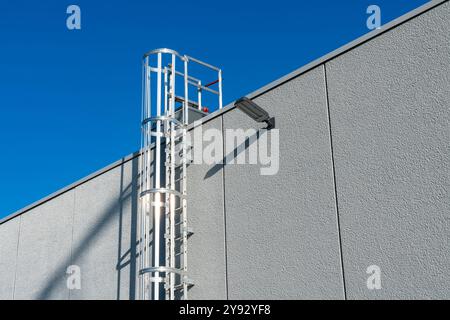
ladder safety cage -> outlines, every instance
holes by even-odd
[[[188,277],[187,240],[193,232],[188,228],[187,209],[187,127],[189,123],[188,109],[193,107],[202,110],[202,95],[203,91],[217,95],[217,108],[222,109],[222,71],[218,68],[201,61],[169,49],[156,49],[145,54],[143,60],[141,143],[139,211],[138,223],[139,237],[139,298],[143,300],[176,299],[188,299],[188,288],[194,284]],[[217,79],[211,82],[204,82],[198,77],[190,76],[188,72],[193,63],[217,73]],[[192,86],[197,92],[196,96],[189,97],[189,90]],[[175,113],[181,108],[182,120],[177,120]],[[216,84],[218,89],[211,89]]]

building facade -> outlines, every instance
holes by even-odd
[[[188,192],[189,222],[195,233],[189,238],[189,276],[196,283],[190,290],[190,299],[450,299],[450,255],[448,249],[450,228],[450,2],[434,1],[264,87],[248,96],[275,117],[279,136],[279,167],[275,175],[261,175],[261,165],[213,164],[191,164],[188,168]],[[134,153],[0,221],[0,299],[137,299],[137,236],[139,153]],[[236,128],[261,130],[260,125],[230,105],[203,118],[199,126],[191,125],[191,131],[215,128],[221,132]],[[81,289],[72,289],[67,285],[71,265],[80,268]],[[381,288],[368,286],[371,276],[379,272]],[[227,141],[224,133],[222,144],[225,152]]]

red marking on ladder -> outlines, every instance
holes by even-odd
[[[219,82],[219,80],[216,80],[212,82],[205,85],[205,87],[209,87]]]

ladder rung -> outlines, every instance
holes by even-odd
[[[186,241],[187,239],[187,238],[193,235],[194,233],[193,229],[191,228],[187,228]],[[182,240],[184,240],[185,236],[183,235],[181,236],[180,236],[174,239],[177,241]]]
[[[170,241],[170,237],[169,235],[165,233],[164,236],[164,238],[168,240],[169,241]],[[183,240],[182,238],[184,237],[177,237],[173,239],[175,240],[173,241],[178,241]],[[175,254],[176,257],[178,254]]]
[[[194,281],[190,280],[192,279],[186,278],[182,280],[182,283],[175,285],[174,288],[176,290],[183,289],[183,286],[185,282],[189,288],[190,287],[194,285]]]
[[[168,194],[173,194],[181,198],[184,198],[186,195],[179,191],[166,188],[150,188],[152,189],[145,190],[140,193],[140,197],[142,197],[148,194],[161,193],[165,194],[170,193]]]
[[[176,210],[177,211],[183,209],[181,208],[183,207],[179,207],[174,209],[177,214]],[[178,214],[181,214],[181,212],[178,212]],[[167,207],[169,207],[168,205]]]
[[[183,240],[184,242],[184,238],[185,237],[181,236],[173,239],[176,241],[178,241]]]
[[[185,135],[183,134],[177,134],[179,135],[174,135],[174,140],[178,140],[178,139],[183,137]],[[165,136],[167,138],[172,138],[170,133],[167,133],[162,135]],[[170,139],[165,139],[168,140],[170,141]]]
[[[168,169],[172,169],[170,168],[172,167],[170,163],[166,162],[165,161],[165,165]],[[176,168],[179,168],[183,166],[183,163],[179,164],[173,166]]]

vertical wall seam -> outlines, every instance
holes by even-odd
[[[77,187],[73,189],[73,200],[72,219],[71,237],[70,256],[70,264],[72,265],[74,263],[73,258],[74,237],[75,221],[76,201],[76,192],[78,187]],[[72,299],[71,298],[71,291],[68,287],[68,300]]]
[[[116,265],[117,277],[117,283],[116,300],[121,300],[121,288],[122,290],[121,283],[121,263],[122,247],[123,229],[122,231],[123,223],[123,209],[124,203],[123,205],[124,181],[124,165],[123,160],[120,169],[120,174],[119,197],[119,205],[118,228],[118,232],[117,255],[117,261]],[[131,239],[130,242],[130,269],[131,267],[131,258],[132,260],[131,253]]]
[[[14,272],[13,289],[12,296],[12,300],[15,300],[15,291],[16,287],[17,271],[18,265],[19,247],[20,237],[21,229],[21,225],[22,215],[20,215],[19,218],[18,234],[17,238],[16,251],[15,263]]]
[[[223,154],[222,155],[224,160],[222,164],[222,180],[223,202],[223,211],[224,233],[224,242],[225,264],[225,279],[226,297],[227,301],[229,298],[229,294],[228,273],[228,260],[227,255],[228,257],[227,246],[227,234],[226,229],[227,225],[226,220],[226,203],[225,180],[225,166],[226,162],[225,157],[225,147],[224,120],[223,116],[221,116],[222,146],[222,150]]]
[[[323,64],[325,87],[325,94],[326,100],[328,121],[330,146],[332,166],[333,181],[335,200],[336,216],[338,237],[339,247],[339,253],[341,265],[343,288],[344,299],[347,300],[347,294],[345,276],[343,256],[342,240],[341,233],[340,219],[339,210],[337,189],[335,163],[334,152],[332,134],[331,120],[330,109],[329,96],[328,83],[326,69],[326,63]]]

